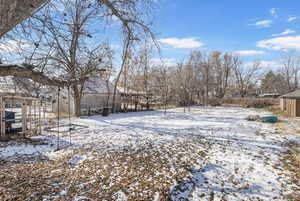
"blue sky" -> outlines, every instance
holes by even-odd
[[[283,52],[300,50],[300,11],[300,0],[197,0],[158,0],[158,7],[155,22],[155,27],[158,34],[158,38],[162,44],[162,57],[166,58],[169,62],[182,60],[192,49],[213,50],[219,50],[227,52],[235,52],[240,54],[246,62],[253,60],[260,60],[270,65],[279,61]]]
[[[267,67],[277,67],[282,55],[289,51],[300,51],[300,0],[157,0],[157,7],[154,11],[154,29],[157,34],[157,38],[161,43],[161,56],[166,64],[172,65],[185,59],[193,49],[206,50],[210,51],[215,50],[226,52],[233,52],[241,55],[246,63],[256,60],[262,61],[263,65]],[[107,40],[113,45],[116,52],[116,58],[118,59],[121,51],[119,27],[114,23],[109,29],[103,23],[99,26],[93,25],[90,31],[100,36],[90,39],[91,44],[98,44],[93,40]],[[0,44],[0,51],[5,48],[13,52],[13,47],[16,46],[15,41],[8,41],[8,44]],[[160,62],[159,58],[155,58],[155,62]]]

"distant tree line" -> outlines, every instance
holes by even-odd
[[[299,56],[295,54],[287,54],[282,57],[281,63],[276,66],[267,68],[259,61],[254,61],[250,63],[243,62],[241,56],[230,53],[225,53],[218,51],[209,52],[196,50],[192,51],[185,61],[172,66],[158,65],[151,62],[151,51],[145,47],[141,47],[141,51],[131,52],[126,64],[125,69],[118,84],[125,89],[131,89],[145,92],[147,101],[151,102],[164,104],[172,102],[181,105],[187,105],[195,103],[208,104],[213,99],[222,99],[226,97],[255,97],[264,94],[283,94],[297,89],[299,84],[298,76],[300,67]]]
[[[254,61],[246,64],[239,55],[217,51],[206,51],[194,50],[183,61],[171,66],[153,62],[157,48],[151,18],[156,2],[155,0],[138,0],[134,1],[120,0],[92,0],[88,1],[74,0],[53,0],[31,17],[18,26],[4,38],[1,38],[1,47],[8,46],[9,48],[0,51],[0,76],[12,75],[17,86],[24,88],[31,95],[39,96],[45,85],[53,85],[58,86],[68,84],[74,99],[76,115],[80,115],[80,104],[87,78],[98,75],[103,69],[107,72],[104,78],[107,82],[107,89],[109,80],[115,85],[111,90],[113,94],[113,110],[115,110],[115,100],[118,85],[126,92],[133,90],[143,93],[146,107],[150,108],[150,104],[168,104],[173,103],[181,105],[188,105],[194,103],[208,104],[211,99],[222,99],[226,97],[242,97],[253,96],[263,93],[275,93],[282,94],[297,89],[299,84],[299,56],[295,54],[287,54],[282,58],[279,68],[267,72],[260,61]],[[123,44],[119,49],[121,53],[121,58],[117,60],[115,50],[109,42],[109,38],[103,38],[107,29],[116,26],[119,31]],[[21,60],[24,65],[11,65],[16,62]]]

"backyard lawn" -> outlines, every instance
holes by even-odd
[[[0,200],[116,200],[120,201],[143,200],[176,200],[185,201],[192,200],[196,201],[203,200],[292,200],[297,198],[295,193],[300,192],[299,183],[291,172],[286,169],[283,159],[290,143],[300,143],[299,137],[292,133],[284,133],[274,125],[246,120],[247,115],[268,115],[269,113],[261,110],[227,107],[192,107],[190,111],[183,112],[183,108],[169,109],[166,114],[160,111],[114,114],[108,117],[97,116],[71,119],[72,124],[83,125],[71,131],[71,137],[68,132],[61,133],[59,137],[59,150],[56,150],[58,141],[56,133],[45,133],[41,136],[36,136],[26,140],[19,140],[7,142],[0,142]],[[64,119],[62,124],[68,124],[68,120]]]

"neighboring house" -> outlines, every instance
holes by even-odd
[[[51,87],[50,91],[44,92],[45,99],[49,100],[51,103],[51,110],[52,112],[57,114],[58,112],[61,114],[65,114],[69,113],[73,115],[75,111],[74,102],[74,100],[71,94],[71,89],[70,92],[70,98],[68,95],[68,89],[65,88],[61,89],[58,92],[58,88],[53,88]],[[59,105],[59,109],[58,107]]]
[[[16,96],[28,96],[24,91],[17,86],[16,85],[13,81],[11,77],[0,77],[0,92],[3,96],[3,94],[7,95]]]
[[[277,93],[262,93],[264,94],[260,94],[259,97],[262,98],[277,98],[281,96]]]
[[[20,97],[25,95],[17,88],[17,86],[11,81],[13,80],[9,77],[0,77],[0,96],[5,96]],[[5,106],[6,107],[11,107],[16,106],[17,102],[15,100],[11,99],[12,100],[6,101]]]
[[[16,85],[15,87],[11,79],[7,77],[0,77],[0,93],[4,94],[5,93],[9,94],[13,94],[17,92],[17,90]]]
[[[91,78],[85,83],[85,87],[83,91],[83,96],[81,102],[81,109],[83,113],[87,113],[91,112],[96,113],[100,111],[101,112],[104,107],[108,107],[111,108],[113,103],[113,98],[114,86],[111,82],[103,80],[97,76]],[[116,98],[116,103],[117,111],[119,111],[121,103],[121,100],[119,92],[117,89]]]
[[[103,108],[107,107],[112,108],[114,86],[109,82],[107,82],[97,76],[95,76],[86,81],[84,90],[83,91],[83,95],[81,101],[81,115],[99,114],[102,112]],[[73,95],[72,97],[70,89],[70,100],[68,94],[68,89],[65,88],[60,91],[59,103],[60,107],[59,106],[60,113],[69,113],[69,102],[70,104],[70,111],[73,115],[75,110]],[[52,111],[57,113],[58,109],[58,92],[55,88],[52,92]],[[118,112],[121,104],[121,99],[119,94],[117,90],[116,99],[116,103],[117,110]]]
[[[281,109],[282,111],[286,111],[289,116],[294,117],[300,117],[300,89],[299,89],[284,95],[280,97],[280,103]]]
[[[32,97],[42,97],[43,99],[45,91],[48,91],[47,86],[40,86],[39,88],[35,88],[34,85],[31,80],[23,78],[22,79],[22,84],[18,82],[16,82],[15,78],[10,76],[6,76],[8,77],[0,77],[0,93],[13,96]]]

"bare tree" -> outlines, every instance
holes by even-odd
[[[152,9],[154,4],[154,0],[138,0],[134,1],[122,0],[98,0],[100,5],[104,5],[108,15],[119,19],[122,24],[122,28],[124,40],[122,55],[122,59],[121,66],[120,70],[115,81],[114,91],[113,98],[113,106],[112,110],[116,112],[116,97],[117,87],[127,61],[130,49],[130,48],[135,42],[139,41],[144,38],[150,38],[154,43],[158,49],[158,46],[154,34],[151,27],[151,20],[148,20],[152,13]]]
[[[43,73],[45,69],[51,69],[52,73],[58,77],[62,77],[69,82],[75,79],[79,81],[71,86],[74,98],[75,113],[78,117],[80,114],[80,107],[83,89],[86,79],[82,79],[87,77],[105,65],[105,58],[109,51],[109,47],[104,43],[88,48],[87,39],[92,37],[88,30],[89,24],[101,13],[97,1],[92,5],[91,1],[81,1],[77,0],[73,1],[56,0],[49,4],[48,7],[37,13],[36,14],[33,19],[25,21],[21,28],[28,29],[30,30],[24,31],[24,37],[28,36],[28,43],[34,44],[32,48],[28,48],[28,53],[23,52],[26,62],[35,64],[39,67],[39,71]],[[41,65],[41,63],[48,63],[45,65]],[[27,34],[31,31],[30,35]]]
[[[32,15],[32,13],[39,9],[43,4],[47,2],[47,0],[10,0],[8,1],[1,1],[0,4],[0,39],[5,34],[16,26],[16,25]]]
[[[165,65],[161,65],[153,69],[153,71],[152,75],[154,79],[155,86],[154,95],[159,97],[159,99],[158,101],[164,104],[165,114],[168,105],[171,98],[171,94],[170,96],[172,90],[171,83],[171,77],[170,72],[171,72]]]
[[[289,91],[291,91],[297,88],[299,84],[298,75],[299,75],[300,65],[300,58],[298,55],[291,53],[287,53],[289,54],[284,55],[282,59],[282,66],[281,73],[284,78]]]
[[[152,51],[153,49],[151,41],[144,40],[142,44],[137,44],[135,49],[140,48],[135,54],[130,50],[128,50],[126,55],[122,57],[127,56],[126,61],[122,63],[120,74],[119,72],[121,82],[118,82],[119,85],[125,88],[130,88],[136,91],[139,91],[143,93],[143,98],[145,101],[145,105],[148,110],[150,109],[150,104],[152,101],[152,91],[156,84],[153,84],[152,81],[153,81],[151,73],[152,72],[151,67],[152,69],[151,61]],[[129,71],[131,75],[129,79]],[[118,81],[119,76],[116,80]],[[133,49],[133,47],[130,48]]]
[[[147,41],[145,41],[141,48],[141,49],[138,56],[138,67],[142,74],[143,89],[142,89],[145,94],[144,97],[146,101],[146,109],[149,110],[150,108],[151,95],[152,87],[154,87],[153,83],[151,87],[151,79],[150,75],[151,67],[152,67],[150,63],[151,55],[153,51],[153,50],[150,43]]]
[[[223,98],[226,92],[226,91],[228,84],[228,79],[232,69],[233,63],[233,58],[231,54],[225,53],[223,56],[221,52],[215,51],[212,53],[211,60],[211,64],[214,70],[215,77],[216,91],[216,97],[219,98]]]
[[[195,76],[193,68],[191,64],[192,63],[187,63],[181,62],[183,63],[179,63],[176,67],[176,72],[174,73],[173,84],[174,90],[176,94],[179,104],[184,106],[192,104],[192,96],[195,90]]]
[[[48,6],[35,14],[33,18],[27,20],[19,27],[23,34],[19,39],[26,40],[27,43],[32,45],[35,48],[30,48],[31,53],[24,55],[26,63],[30,63],[30,66],[37,66],[34,71],[40,74],[46,76],[46,72],[52,76],[62,77],[68,82],[72,80],[76,80],[81,82],[72,85],[72,89],[74,97],[76,115],[80,115],[80,106],[81,98],[84,87],[85,78],[107,65],[106,58],[110,51],[108,44],[102,43],[97,30],[92,33],[91,25],[107,20],[109,24],[114,22],[110,19],[115,18],[121,22],[121,29],[124,36],[130,41],[138,40],[138,36],[143,35],[150,35],[154,40],[154,35],[149,27],[151,25],[146,23],[152,0],[139,0],[135,1],[119,0],[93,0],[89,1],[71,0],[53,0]],[[12,69],[1,74],[19,76],[16,72],[12,73]],[[41,80],[41,76],[38,78],[33,78],[35,74],[29,75],[29,71],[27,71],[27,76],[25,77],[37,80]],[[90,43],[92,39],[95,43]],[[47,63],[43,65],[39,64]]]
[[[235,76],[236,81],[236,85],[239,91],[239,93],[241,97],[245,97],[247,94],[250,87],[258,81],[257,76],[258,71],[260,66],[260,62],[257,61],[255,62],[250,66],[243,65],[243,64],[239,57],[238,56],[234,56],[233,61],[233,68]]]
[[[130,46],[132,42],[133,41],[129,38],[125,38],[124,40],[122,56],[122,62],[121,67],[115,80],[114,87],[113,95],[112,110],[114,112],[116,112],[116,101],[117,89],[120,79],[125,67],[128,60],[129,55],[130,51]]]
[[[138,76],[138,61],[137,54],[133,52],[134,47],[131,47],[128,52],[126,61],[125,63],[123,72],[121,74],[119,82],[117,84],[120,88],[121,92],[127,95],[129,94],[131,90],[135,90],[137,91],[140,89],[136,89],[136,86],[138,86],[137,82]],[[129,96],[124,97],[126,98],[124,102],[124,110],[127,111],[129,104]]]
[[[212,74],[213,70],[211,67],[210,61],[210,57],[208,53],[203,51],[201,52],[196,50],[191,52],[189,60],[190,65],[192,65],[195,73],[195,84],[197,85],[196,92],[193,92],[197,94],[198,98],[202,97],[202,101],[206,106],[208,101],[210,91],[212,90],[214,80]]]
[[[261,80],[260,88],[263,92],[264,93],[274,93],[283,94],[288,92],[289,90],[287,86],[286,81],[280,72],[275,72],[271,70],[264,74]]]

